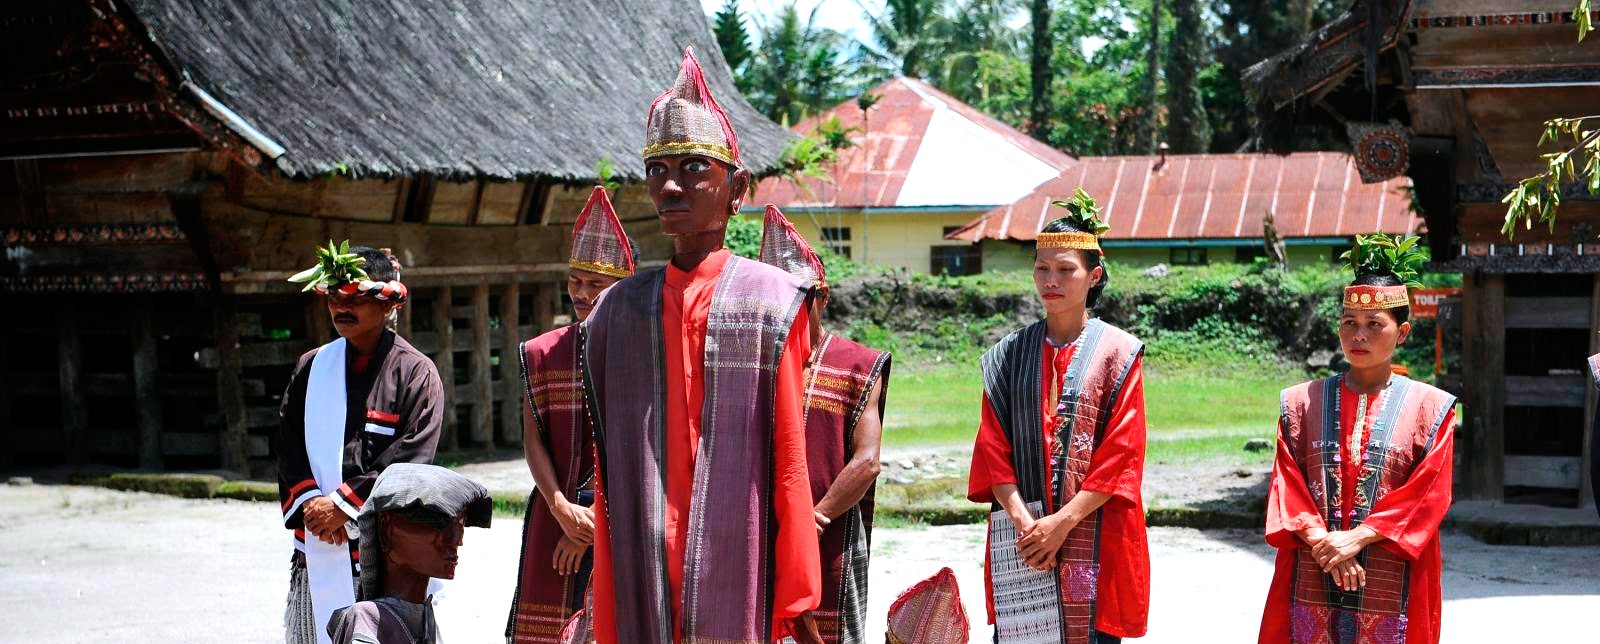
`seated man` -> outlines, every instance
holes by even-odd
[[[440,641],[428,590],[430,578],[453,579],[466,526],[489,528],[493,505],[486,488],[441,466],[401,463],[389,466],[379,477],[359,516],[359,527],[364,540],[361,552],[360,593],[362,601],[334,613],[327,630],[336,644],[407,644]]]

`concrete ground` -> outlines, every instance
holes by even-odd
[[[199,501],[81,486],[0,486],[0,606],[6,607],[0,643],[46,644],[89,641],[269,643],[281,641],[282,612],[290,545],[274,504],[219,500]],[[1591,623],[1600,600],[1600,547],[1491,547],[1454,533],[1445,536],[1444,642],[1559,642],[1592,640]],[[1251,642],[1254,638],[1271,569],[1270,552],[1252,531],[1151,530],[1153,586],[1149,635],[1140,642]],[[987,641],[989,630],[982,622],[981,525],[878,531],[875,536],[870,623],[881,629],[888,604],[899,591],[947,565],[956,570],[976,641]],[[458,575],[439,598],[439,619],[449,642],[500,642],[517,562],[521,522],[497,518],[492,530],[469,530]]]

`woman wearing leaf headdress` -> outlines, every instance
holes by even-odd
[[[1090,314],[1108,280],[1097,237],[1107,229],[1092,198],[1079,189],[1072,199],[1053,202],[1068,214],[1047,224],[1037,238],[1034,283],[1046,313],[1045,319],[1011,333],[982,357],[984,396],[969,481],[969,500],[992,503],[990,542],[985,569],[989,616],[1002,643],[1012,635],[1041,634],[1064,644],[1100,644],[1145,634],[1149,593],[1149,559],[1140,487],[1145,446],[1145,423],[1142,384],[1142,342]],[[1016,601],[1038,589],[1057,601]]]
[[[1282,393],[1277,451],[1267,504],[1266,540],[1279,550],[1258,641],[1266,643],[1427,644],[1439,642],[1441,555],[1437,528],[1451,501],[1454,396],[1392,372],[1392,355],[1410,333],[1408,287],[1417,286],[1417,270],[1427,258],[1416,237],[1358,236],[1356,247],[1344,256],[1356,277],[1343,291],[1338,333],[1349,371],[1289,388]]]

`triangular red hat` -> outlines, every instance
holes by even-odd
[[[653,100],[647,117],[645,146],[642,153],[645,160],[661,156],[684,154],[697,154],[717,159],[734,166],[740,166],[739,145],[730,120],[711,93],[700,65],[690,48],[686,48],[678,76],[672,87]]]
[[[569,262],[569,267],[621,278],[632,276],[636,267],[631,244],[611,203],[604,188],[597,185],[593,190],[573,229],[572,247]]]
[[[952,570],[946,566],[929,578],[919,582],[899,595],[889,607],[887,640],[893,644],[967,644],[969,636],[969,624],[959,596],[959,588]]]
[[[825,267],[815,252],[776,206],[770,204],[766,206],[762,240],[759,255],[759,260],[815,284],[826,284]]]

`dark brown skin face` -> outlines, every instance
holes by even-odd
[[[336,290],[329,290],[325,298],[330,318],[339,336],[345,338],[361,352],[369,352],[376,343],[384,328],[386,318],[389,312],[398,308],[399,304],[366,296],[341,293]]]
[[[695,266],[708,255],[723,246],[727,221],[739,208],[749,186],[750,177],[747,170],[733,168],[727,164],[707,157],[692,154],[659,157],[646,161],[647,190],[656,209],[663,233],[671,237],[674,244],[673,264],[685,269]]]
[[[573,303],[574,312],[578,321],[581,322],[587,319],[602,291],[621,280],[616,277],[579,269],[569,268],[567,276],[566,286],[568,294]]]
[[[463,517],[455,517],[443,529],[411,521],[395,513],[385,513],[380,517],[385,560],[385,573],[397,582],[402,578],[421,577],[425,586],[427,578],[450,579],[454,578],[458,561],[458,551],[464,540],[465,525]]]

